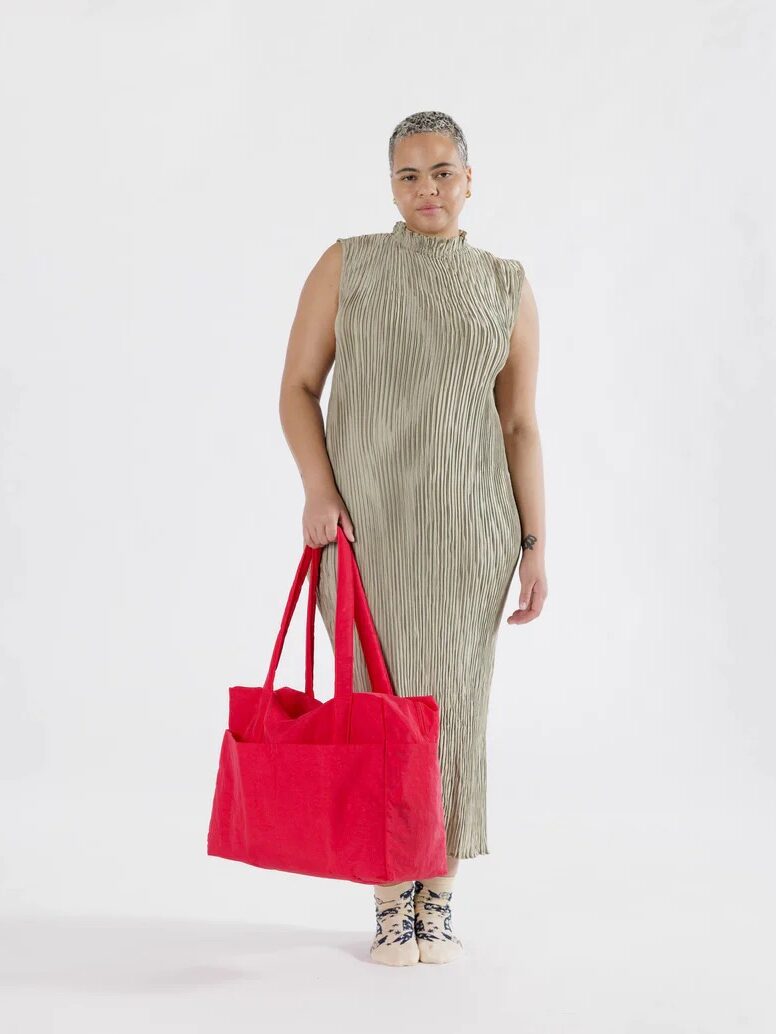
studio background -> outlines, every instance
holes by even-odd
[[[770,1030],[767,953],[774,919],[773,407],[774,391],[774,11],[763,2],[564,3],[397,8],[347,3],[279,7],[213,2],[2,3],[0,43],[2,380],[1,858],[3,990],[16,1030],[133,1029],[208,1028],[208,1015],[247,1031],[294,1004],[324,1031],[369,1016],[374,1029],[394,1029],[395,1011],[372,1008],[386,974],[362,965],[375,920],[370,888],[257,869],[206,856],[206,836],[229,685],[262,683],[302,546],[302,483],[279,424],[278,393],[288,336],[303,280],[336,237],[390,230],[399,216],[391,198],[386,145],[396,122],[431,107],[452,114],[466,133],[474,181],[459,223],[471,244],[522,262],[537,299],[541,328],[538,411],[546,471],[548,600],[540,620],[518,628],[505,623],[519,596],[515,574],[498,644],[488,732],[489,855],[460,863],[455,922],[470,951],[465,967],[423,967],[400,991],[420,1020],[436,986],[441,1020],[452,1029],[517,1020],[528,1033]],[[303,610],[297,608],[277,684],[303,684]],[[332,695],[332,652],[318,616],[317,695]]]

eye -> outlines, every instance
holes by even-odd
[[[413,174],[408,174],[401,177],[401,180],[404,181],[410,180],[415,178]],[[438,175],[449,177],[454,175],[451,171],[443,171]]]

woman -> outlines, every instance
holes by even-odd
[[[451,961],[463,952],[451,922],[452,883],[461,859],[488,853],[486,833],[486,725],[496,636],[521,548],[519,602],[506,623],[523,624],[538,617],[546,597],[543,472],[535,400],[538,359],[538,318],[534,298],[520,261],[500,258],[471,244],[457,224],[473,179],[464,136],[455,120],[432,110],[411,115],[396,126],[388,145],[393,199],[402,217],[390,231],[337,239],[322,255],[304,284],[289,341],[280,395],[280,421],[303,480],[306,499],[302,519],[304,544],[322,549],[318,605],[332,643],[336,595],[336,536],[340,523],[354,551],[397,695],[434,694],[440,709],[439,754],[447,837],[448,875],[374,887],[377,927],[370,958],[391,965]],[[353,691],[371,691],[362,651],[356,636]],[[325,431],[319,400],[332,363],[334,367]]]

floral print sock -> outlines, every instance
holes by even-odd
[[[415,893],[414,899],[415,933],[419,949],[420,962],[433,963],[445,963],[459,957],[463,951],[463,943],[452,931],[451,901],[454,876],[440,876],[429,879],[414,881]]]
[[[411,965],[419,962],[419,949],[415,937],[413,907],[414,881],[410,880],[388,885],[374,885],[374,897],[376,912],[377,930],[369,953],[373,961],[389,965]]]

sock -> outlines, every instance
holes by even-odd
[[[415,933],[419,949],[420,961],[430,963],[445,963],[451,961],[463,953],[463,943],[453,932],[451,926],[451,902],[454,876],[440,876],[425,880],[415,880],[414,912],[415,916]]]
[[[374,885],[374,898],[376,910],[377,930],[370,951],[370,956],[374,961],[389,965],[407,965],[416,964],[419,960],[419,952],[414,929],[413,901],[414,881],[410,880],[384,886]]]

